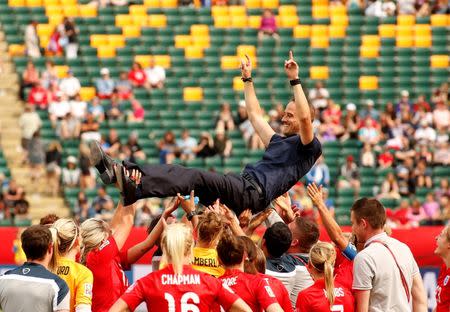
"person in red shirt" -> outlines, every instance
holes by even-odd
[[[227,286],[240,296],[250,307],[252,311],[259,312],[263,310],[269,312],[279,312],[283,311],[277,300],[274,292],[267,280],[253,274],[244,273],[245,249],[243,241],[229,233],[224,233],[217,246],[217,251],[220,263],[225,267],[225,273],[219,278],[222,282],[224,286]]]
[[[132,66],[131,70],[128,75],[128,79],[131,83],[133,87],[141,87],[150,88],[147,82],[147,78],[145,72],[140,64],[136,62],[134,62]]]
[[[336,281],[333,275],[336,256],[335,248],[330,243],[322,242],[318,242],[311,248],[309,261],[307,268],[315,282],[313,285],[300,292],[297,299],[296,308],[296,312],[320,312],[329,311],[354,312],[354,298],[351,292]]]
[[[436,238],[437,246],[435,250],[435,254],[439,255],[443,260],[444,262],[441,268],[440,273],[438,279],[438,284],[436,290],[436,301],[437,305],[434,312],[446,312],[450,311],[450,227],[448,224]]]
[[[39,81],[35,83],[28,96],[28,103],[34,105],[39,109],[46,109],[49,103],[47,94],[48,92],[42,85],[40,81]]]
[[[226,287],[217,279],[207,274],[194,270],[190,264],[192,258],[194,242],[191,229],[180,223],[174,223],[167,226],[161,240],[161,246],[168,265],[164,269],[153,272],[133,284],[109,310],[111,312],[133,311],[141,303],[145,301],[148,311],[194,311],[205,312],[220,310],[219,304],[225,311],[251,311],[247,304],[234,293]]]

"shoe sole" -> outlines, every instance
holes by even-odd
[[[89,143],[90,153],[90,161],[92,166],[97,166],[101,161],[103,157],[103,152],[98,142],[96,141],[92,141]]]

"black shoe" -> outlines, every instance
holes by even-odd
[[[95,166],[99,173],[100,177],[104,184],[114,184],[116,181],[116,177],[114,173],[114,160],[105,153],[97,141],[92,141],[89,143],[90,151],[90,159],[91,165]]]
[[[118,165],[114,168],[115,175],[117,179],[117,184],[120,191],[122,197],[122,201],[124,206],[128,206],[133,204],[137,201],[136,192],[137,187],[134,181],[133,181],[126,175],[124,166]]]

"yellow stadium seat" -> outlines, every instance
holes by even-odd
[[[42,6],[42,0],[26,0],[26,6],[31,7],[35,7]]]
[[[432,37],[430,36],[415,36],[414,39],[414,46],[418,48],[430,48],[432,45]]]
[[[90,36],[90,43],[91,47],[97,48],[101,46],[109,45],[108,36],[108,35],[99,34],[95,34]]]
[[[239,45],[236,50],[237,53],[236,53],[239,58],[244,58],[245,55],[247,55],[250,57],[255,57],[256,55],[256,47],[252,45]]]
[[[131,25],[127,25],[122,27],[122,32],[125,37],[139,37],[141,34],[141,27],[139,26]]]
[[[309,25],[298,25],[294,28],[293,33],[294,38],[309,38],[311,34],[311,26]]]
[[[68,17],[75,17],[79,15],[79,13],[78,6],[74,5],[64,5],[63,8],[63,14]]]
[[[410,26],[397,26],[396,31],[396,36],[398,37],[402,37],[413,36],[414,32],[413,33],[413,28]]]
[[[148,7],[155,8],[159,8],[161,5],[159,0],[144,0],[143,4]]]
[[[8,0],[8,5],[12,7],[23,6],[25,6],[25,0]]]
[[[281,21],[280,25],[281,27],[290,28],[297,26],[299,24],[299,20],[298,16],[294,15],[289,15],[291,16],[281,16]]]
[[[311,40],[311,47],[316,48],[328,48],[329,46],[329,40],[328,36],[321,36],[319,37],[312,37]]]
[[[281,5],[278,10],[278,14],[281,16],[296,16],[297,14],[297,10],[295,5]]]
[[[134,57],[134,61],[140,64],[141,64],[142,67],[145,68],[149,66],[150,62],[153,57],[152,55],[137,55]]]
[[[329,1],[327,0],[313,0],[312,3],[313,6],[327,6],[329,5]]]
[[[321,6],[313,6],[312,9],[312,17],[316,19],[328,18],[329,16],[329,7],[320,5]]]
[[[220,16],[214,17],[214,26],[218,28],[226,28],[231,27],[231,20],[230,16],[226,15],[222,16]]]
[[[78,5],[77,0],[60,0],[59,4],[63,6],[63,5],[67,5],[74,6]]]
[[[115,34],[113,35],[108,35],[108,44],[113,47],[116,48],[121,48],[125,46],[125,38],[123,35]]]
[[[47,7],[48,6],[52,6],[59,5],[60,3],[60,1],[58,0],[43,0],[43,6]]]
[[[413,15],[398,15],[397,18],[397,25],[404,26],[413,26],[415,23],[415,16]]]
[[[63,14],[56,14],[48,16],[48,23],[51,25],[56,26],[62,23],[64,16]]]
[[[213,6],[211,9],[211,14],[213,17],[224,16],[229,16],[228,7],[224,6]]]
[[[46,48],[47,48],[50,41],[50,36],[40,36],[39,39],[40,47],[45,49]]]
[[[249,25],[248,24],[247,16],[237,15],[238,16],[230,15],[230,26],[234,28],[245,28]]]
[[[53,5],[45,7],[45,11],[47,16],[50,17],[54,15],[61,15],[63,14],[63,10],[62,6],[56,5]]]
[[[82,87],[80,90],[80,96],[82,101],[91,101],[96,95],[96,91],[95,87]]]
[[[348,26],[349,22],[349,19],[347,15],[331,15],[330,17],[332,26],[333,25],[344,26]]]
[[[333,5],[329,7],[329,12],[331,17],[336,16],[347,16],[347,9],[345,5]]]
[[[436,68],[447,68],[449,65],[449,56],[447,55],[432,55],[430,58],[431,63],[431,67]]]
[[[79,5],[79,13],[80,17],[96,17],[97,15],[97,7],[92,5]]]
[[[395,37],[396,33],[396,25],[388,24],[383,24],[378,26],[378,29],[380,37],[385,38],[391,38]]]
[[[171,67],[171,60],[170,55],[155,55],[153,56],[154,62],[155,64],[160,66],[166,69]]]
[[[239,63],[240,61],[238,57],[236,56],[222,56],[221,59],[221,68],[227,70],[231,69],[236,70],[239,68]]]
[[[176,0],[161,0],[160,6],[163,8],[174,8],[178,7],[178,1]]]
[[[313,79],[328,79],[329,75],[329,70],[327,66],[311,66],[310,69],[310,78]]]
[[[150,15],[148,18],[148,26],[153,27],[166,27],[167,25],[167,16],[163,14],[156,14],[154,15]]]
[[[184,101],[201,101],[203,98],[203,89],[200,87],[187,87],[183,89],[183,97]]]
[[[20,44],[10,44],[8,48],[8,52],[11,57],[17,56],[21,56],[25,54],[25,46]]]
[[[132,17],[130,15],[124,14],[117,14],[115,18],[115,26],[120,27],[126,26],[128,25],[132,25],[133,23]]]
[[[107,46],[101,46],[97,48],[97,56],[100,58],[111,58],[116,56],[116,51],[114,46],[110,46],[106,45]]]
[[[366,58],[375,58],[379,56],[379,47],[377,46],[361,46],[360,49],[360,56]]]
[[[400,37],[396,37],[396,46],[402,48],[408,48],[413,47],[413,45],[414,41],[412,36],[398,36]]]
[[[65,65],[56,65],[55,68],[57,76],[60,79],[65,78],[67,75],[68,69],[69,71],[69,66]]]
[[[346,28],[345,26],[329,25],[328,30],[328,36],[331,38],[344,38],[346,35]]]
[[[191,35],[192,45],[198,47],[205,48],[209,48],[210,46],[210,37],[208,36],[195,36]]]
[[[265,8],[275,9],[279,7],[279,0],[262,0],[262,7]]]
[[[311,37],[327,37],[328,35],[328,26],[326,25],[312,25],[311,28]]]
[[[176,35],[174,39],[175,39],[175,47],[178,48],[185,48],[191,45],[192,43],[191,36],[189,35]]]
[[[37,32],[38,36],[51,36],[55,27],[53,25],[45,24],[38,24],[37,27]]]
[[[246,10],[245,6],[233,5],[228,7],[228,14],[231,16],[246,16]]]
[[[432,15],[431,16],[431,25],[434,26],[444,27],[450,25],[449,21],[449,17],[445,14],[434,14]]]
[[[190,30],[192,36],[209,36],[209,29],[208,25],[200,24],[194,24],[196,25],[191,25]]]
[[[245,6],[248,8],[261,8],[261,0],[246,0],[245,2]]]
[[[204,56],[203,49],[202,47],[196,46],[189,46],[185,48],[185,58],[190,59],[201,58]]]
[[[131,16],[132,24],[136,26],[146,27],[148,25],[150,17],[146,15],[129,15]]]
[[[361,76],[359,79],[359,89],[362,90],[376,90],[378,87],[378,77],[376,76]]]
[[[379,47],[380,45],[380,37],[376,35],[362,35],[362,41],[361,45],[365,47]]]
[[[144,5],[130,5],[129,8],[129,14],[132,15],[147,15],[147,7]]]
[[[241,78],[240,76],[233,78],[233,90],[238,91],[243,91],[244,89],[244,83]]]
[[[414,32],[415,36],[431,36],[431,29],[430,25],[426,24],[418,24],[414,26]]]
[[[248,19],[248,27],[253,28],[259,28],[261,24],[261,16],[249,16]]]

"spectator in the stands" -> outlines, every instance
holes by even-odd
[[[394,160],[394,156],[393,155],[389,150],[388,148],[384,148],[383,152],[378,156],[378,164],[381,169],[390,168],[393,164]]]
[[[59,192],[59,188],[61,172],[62,156],[62,147],[58,141],[52,141],[48,146],[45,156],[46,170],[46,175],[47,181],[48,191],[52,196],[56,196]]]
[[[268,122],[271,128],[277,133],[281,133],[281,122],[278,113],[275,109],[271,109],[268,114],[269,118],[269,120]]]
[[[161,165],[162,164],[171,164],[175,158],[176,148],[177,148],[175,136],[173,132],[171,131],[167,131],[157,145],[159,150],[159,156]]]
[[[390,16],[394,16],[396,13],[396,5],[393,1],[387,0],[369,0],[369,3],[365,11],[365,15],[368,16],[372,16],[380,18],[384,18]]]
[[[40,81],[39,75],[39,71],[36,68],[34,64],[30,59],[27,63],[27,64],[26,68],[22,74],[22,76],[20,88],[20,94],[21,99],[25,100],[25,90],[30,88],[34,86],[36,83]]]
[[[338,189],[347,188],[353,188],[356,195],[359,191],[360,187],[360,180],[359,169],[357,165],[354,161],[354,157],[352,155],[348,155],[345,163],[341,166],[339,179],[338,182]]]
[[[123,146],[125,149],[124,153],[126,158],[133,162],[136,162],[136,160],[145,160],[146,156],[145,153],[142,148],[138,141],[138,134],[136,131],[132,131],[129,135],[127,143]]]
[[[114,203],[111,197],[107,194],[104,186],[100,186],[97,190],[97,196],[93,199],[92,204],[93,209],[95,210],[96,216],[96,217],[100,218],[104,220],[109,220],[112,218],[112,214],[114,206]]]
[[[417,110],[414,114],[412,119],[412,123],[415,128],[417,128],[422,121],[426,121],[428,124],[432,124],[433,122],[433,115],[431,112],[427,111],[425,107],[421,106],[418,106]]]
[[[143,122],[145,117],[145,110],[137,99],[132,98],[130,101],[131,103],[132,111],[128,113],[127,118],[127,122],[138,123]]]
[[[397,0],[397,4],[398,12],[396,12],[400,15],[415,15],[416,11],[415,7],[416,1],[417,0]]]
[[[196,156],[202,158],[210,157],[215,155],[214,142],[214,141],[210,133],[206,131],[205,131],[203,132],[202,132],[200,137],[199,142],[195,150]]]
[[[58,77],[56,69],[52,60],[47,60],[45,64],[45,69],[42,73],[41,80],[41,82],[44,88],[49,89],[52,84],[57,84],[58,82]]]
[[[233,116],[230,105],[228,102],[224,102],[221,106],[221,107],[216,123],[216,129],[234,130],[235,126],[233,118]]]
[[[86,219],[95,217],[95,215],[91,209],[90,208],[90,203],[87,197],[86,196],[85,192],[81,191],[79,191],[77,196],[77,200],[74,207],[75,219],[80,223],[81,223],[86,220]]]
[[[106,112],[106,116],[108,120],[122,120],[124,115],[123,108],[121,101],[116,97],[112,97],[110,101],[110,105],[108,107]]]
[[[324,160],[323,156],[321,156],[316,162],[315,164],[307,174],[306,176],[307,184],[312,183],[316,183],[316,185],[322,185],[327,188],[330,184],[330,176],[329,169],[327,165]]]
[[[147,82],[151,88],[154,88],[161,89],[164,87],[164,83],[166,76],[165,70],[163,67],[156,64],[154,58],[150,58],[149,66],[145,69],[145,71]]]
[[[92,114],[95,120],[96,120],[100,123],[104,121],[105,117],[105,112],[103,107],[100,102],[99,98],[95,97],[94,97],[91,102],[91,103],[88,108],[88,112]]]
[[[376,160],[375,155],[373,151],[372,146],[370,143],[364,143],[363,149],[362,149],[360,162],[363,167],[375,167],[376,163]]]
[[[430,104],[426,101],[426,99],[425,95],[422,94],[417,97],[417,101],[413,104],[413,111],[416,112],[421,108],[423,108],[426,112],[430,112],[431,110]]]
[[[27,56],[33,58],[37,58],[41,57],[40,42],[39,37],[37,33],[37,26],[38,24],[36,20],[32,20],[26,27],[25,30],[25,34],[24,38],[26,53]]]
[[[389,172],[381,184],[381,188],[380,193],[377,198],[384,199],[400,199],[399,188],[397,181],[394,174],[391,172]]]
[[[20,186],[18,185],[14,179],[10,179],[9,183],[7,187],[3,189],[3,197],[7,207],[11,208],[16,206],[16,205],[20,200],[23,196],[24,192],[24,189]]]
[[[71,100],[73,100],[74,99],[76,95],[78,95],[81,89],[81,85],[79,79],[75,77],[74,78],[73,72],[70,68],[67,72],[67,77],[61,80],[60,84],[59,85],[60,90]]]
[[[45,158],[44,146],[42,142],[40,134],[40,130],[37,130],[33,135],[29,143],[28,150],[28,161],[30,165],[30,177],[32,182],[38,180],[41,176]]]
[[[314,214],[313,207],[313,203],[311,199],[307,194],[304,183],[298,182],[293,186],[291,194],[291,200],[293,205],[295,205],[302,210],[302,215],[307,215],[311,217],[315,220],[315,216],[312,215]]]
[[[413,228],[416,227],[420,226],[421,222],[427,219],[427,216],[419,200],[418,199],[414,199],[411,205],[408,210],[406,217],[408,220],[408,225]]]
[[[92,113],[88,113],[85,120],[82,122],[80,130],[81,138],[81,140],[86,141],[95,140],[100,141],[101,137],[100,132],[99,134],[100,123],[95,120],[93,115]]]
[[[61,32],[58,29],[58,27],[54,27],[53,32],[51,33],[47,47],[47,51],[46,51],[48,55],[60,57],[63,53],[63,48],[64,48],[62,44],[66,44],[66,37],[62,36]]]
[[[61,139],[65,140],[78,139],[80,135],[81,125],[81,123],[79,119],[78,119],[69,112],[66,115],[61,122],[60,127],[59,135]]]
[[[224,158],[227,158],[231,156],[232,150],[232,141],[227,137],[224,129],[222,129],[218,128],[217,130],[216,128],[216,132],[213,142],[214,140],[214,150],[216,154]]]
[[[415,161],[417,162],[421,159],[425,160],[427,164],[431,164],[433,159],[433,155],[431,151],[430,150],[429,146],[425,145],[421,144],[423,145],[419,145],[419,148],[415,156]]]
[[[77,187],[79,186],[80,178],[80,170],[77,166],[77,161],[76,157],[70,155],[67,159],[67,164],[65,168],[63,168],[62,173],[62,182],[64,187],[68,187],[70,188]]]
[[[100,71],[101,78],[96,80],[95,84],[96,88],[97,96],[101,99],[110,99],[114,89],[115,85],[113,80],[110,76],[110,72],[108,68],[104,67]]]
[[[346,111],[345,113],[343,126],[345,131],[343,136],[342,136],[341,140],[352,139],[357,139],[358,137],[358,125],[360,121],[359,115],[358,114],[356,110],[356,105],[353,103],[348,103],[346,106]]]
[[[374,107],[375,102],[371,99],[369,99],[365,101],[366,107],[360,114],[363,119],[364,119],[369,116],[373,119],[376,120],[378,120],[380,115],[378,111]]]
[[[378,128],[374,125],[373,120],[370,116],[365,119],[364,124],[359,130],[358,133],[358,137],[361,142],[366,142],[371,144],[374,145],[378,144],[380,140],[380,134]]]
[[[417,187],[424,187],[431,188],[432,186],[432,173],[431,169],[427,167],[426,161],[424,159],[420,159],[422,160],[419,160],[415,167],[414,171],[413,175],[414,173],[415,180]]]
[[[116,129],[112,128],[111,128],[105,141],[106,141],[107,146],[105,150],[107,154],[114,158],[118,158],[119,157],[119,153],[121,149],[121,141]]]
[[[342,112],[339,105],[335,103],[332,99],[328,99],[327,103],[328,103],[326,108],[321,114],[321,115],[323,119],[328,118],[330,119],[332,123],[337,125],[341,125],[341,122]]]
[[[450,196],[450,189],[448,177],[443,177],[440,179],[439,186],[435,191],[435,195],[436,199],[440,200],[442,198],[446,196]]]
[[[66,95],[60,92],[56,94],[56,99],[50,103],[48,110],[49,114],[49,118],[51,122],[53,127],[55,128],[57,132],[59,132],[60,124],[62,119],[71,111],[71,107]]]
[[[80,95],[77,95],[74,100],[70,101],[71,113],[74,117],[81,121],[82,120],[85,118],[87,111],[88,106],[86,102],[81,100],[81,99]]]
[[[328,102],[328,100],[330,96],[329,92],[324,86],[322,81],[317,81],[314,88],[312,88],[309,92],[309,98],[310,102],[316,109],[323,110],[327,108]]]
[[[449,105],[444,104],[447,102],[439,101],[438,101],[434,110],[433,111],[433,119],[437,130],[438,130],[442,129],[447,131],[449,130],[450,122],[450,112],[448,106]]]
[[[91,164],[89,156],[90,156],[90,150],[88,145],[83,142],[81,142],[79,146],[79,156],[80,178],[80,189],[93,189],[96,185],[95,180],[96,176],[96,172]]]
[[[443,101],[441,102],[447,103],[448,99],[449,90],[449,86],[448,83],[444,82],[446,83],[442,83],[440,87],[435,89],[432,95],[431,102],[434,104],[438,104],[436,103]]]
[[[64,29],[64,33],[67,38],[67,44],[65,47],[66,58],[69,59],[73,59],[77,58],[78,52],[78,35],[79,31],[75,24],[74,20],[72,18],[64,17],[63,23]]]
[[[417,128],[414,135],[414,139],[419,143],[424,144],[428,144],[432,145],[435,142],[436,138],[436,130],[430,126],[426,120],[422,120],[418,129]]]
[[[448,140],[446,141],[438,142],[434,151],[433,162],[436,165],[441,165],[446,166],[450,165],[450,150]]]
[[[27,160],[28,145],[34,133],[40,129],[42,122],[39,116],[35,111],[33,106],[27,104],[23,113],[19,119],[19,126],[21,130],[21,146],[24,152],[24,158],[25,156],[24,162],[28,161]]]
[[[423,210],[428,220],[431,221],[437,220],[440,216],[440,207],[439,203],[435,199],[434,194],[430,192],[426,196],[425,201],[422,205]]]
[[[184,129],[182,132],[181,137],[180,139],[176,140],[176,145],[180,152],[180,159],[184,161],[189,160],[195,159],[195,155],[194,151],[197,145],[197,142],[195,138],[191,137],[188,129]]]
[[[399,192],[401,196],[406,197],[410,195],[415,193],[415,180],[413,174],[414,167],[414,163],[412,158],[405,158],[402,164],[401,164],[396,167],[397,179],[399,187]]]
[[[336,141],[338,137],[342,136],[345,130],[340,124],[338,124],[334,123],[332,117],[330,116],[323,116],[323,120],[319,127],[318,132],[319,130],[319,136],[323,142]]]
[[[261,19],[261,23],[258,32],[258,41],[261,43],[265,36],[266,37],[270,37],[274,38],[278,46],[280,41],[280,37],[278,33],[277,25],[275,17],[273,13],[270,9],[264,9]]]
[[[417,12],[416,15],[418,17],[423,17],[430,16],[431,14],[431,1],[429,0],[420,0],[416,1]]]
[[[409,97],[409,92],[406,90],[402,90],[400,94],[400,99],[396,106],[396,111],[397,113],[402,111],[403,109],[407,111],[411,111],[412,107],[412,103]]]
[[[147,83],[147,79],[145,71],[142,68],[141,64],[137,62],[134,62],[130,71],[128,75],[128,78],[131,83],[133,87],[138,88],[142,87],[149,88],[149,84]]]
[[[121,72],[119,78],[120,79],[115,82],[115,86],[118,95],[121,100],[125,100],[129,99],[132,95],[132,85],[130,81],[128,79],[128,74],[125,72]]]

